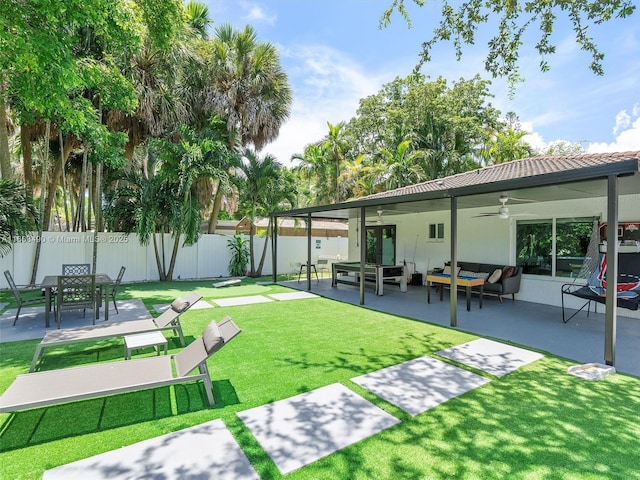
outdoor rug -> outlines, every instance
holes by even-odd
[[[93,480],[118,478],[139,479],[175,479],[179,478],[229,480],[256,480],[260,479],[238,444],[221,419],[217,419],[212,421],[91,457],[46,471],[43,476],[43,480]]]
[[[293,471],[399,423],[398,419],[385,412],[341,384],[332,384],[293,397],[244,411],[237,414],[253,434],[284,476]]]
[[[496,376],[501,377],[513,371],[522,366],[544,357],[542,354],[510,345],[486,339],[481,338],[437,352],[438,355],[445,357],[458,362],[478,369]]]
[[[0,316],[0,343],[5,342],[26,340],[43,338],[46,331],[44,306],[36,306],[32,307],[26,307],[21,310],[19,318],[15,326],[12,325],[17,309],[13,308],[6,311]],[[152,317],[142,301],[138,299],[131,300],[117,300],[119,314],[117,314],[111,301],[109,311],[109,322],[148,319]],[[82,310],[74,311],[64,311],[61,325],[61,329],[92,326],[93,320],[94,311],[88,310],[84,316]],[[51,311],[50,316],[50,326],[48,330],[56,329],[55,315]],[[104,323],[104,308],[100,308],[100,318],[96,320],[96,325]]]
[[[354,378],[352,380],[381,398],[414,416],[426,411],[448,400],[489,382],[489,379],[433,358],[425,356]]]
[[[264,303],[272,302],[273,300],[264,296],[260,295],[256,295],[252,296],[223,298],[212,299],[211,301],[220,307],[224,307],[246,305]]]
[[[214,308],[213,305],[202,299],[201,299],[189,308],[194,310],[201,309]],[[167,310],[170,306],[170,304],[154,304],[153,307],[157,313],[162,313]]]
[[[315,294],[309,292],[299,291],[297,292],[282,293],[268,294],[269,297],[280,301],[293,300],[315,298],[319,298],[319,296]]]

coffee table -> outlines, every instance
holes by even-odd
[[[473,277],[460,276],[456,277],[457,286],[462,286],[466,288],[466,307],[467,311],[470,311],[470,307],[471,291],[472,287],[479,286],[479,308],[482,308],[484,279]],[[431,284],[450,285],[451,283],[451,276],[448,274],[439,273],[437,274],[431,274],[427,275],[427,302],[430,303]],[[444,288],[440,287],[440,300],[443,301],[443,292]]]

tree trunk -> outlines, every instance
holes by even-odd
[[[13,180],[16,176],[11,165],[10,159],[9,140],[7,125],[6,105],[3,99],[4,95],[5,87],[3,83],[0,87],[0,178],[9,180]]]
[[[272,225],[272,218],[270,215],[267,227],[265,241],[262,252],[260,260],[256,274],[256,278],[262,276],[262,270],[263,268],[270,236]]]
[[[41,194],[39,221],[38,234],[37,238],[40,240],[36,242],[36,248],[31,276],[29,284],[31,285],[35,285],[41,249],[43,228],[43,224],[46,189],[46,177],[48,166],[49,147],[50,125],[50,121],[47,119],[45,131],[45,152],[42,159],[42,171]]]
[[[93,253],[92,264],[92,270],[95,274],[97,265],[98,245],[98,237],[99,229],[98,229],[100,213],[99,208],[96,208],[95,215],[95,223],[96,227],[94,231]],[[100,188],[101,174],[101,170],[102,164],[98,163],[96,166],[96,198],[98,198]],[[98,201],[95,202],[98,204]]]
[[[209,220],[208,233],[211,234],[215,233],[215,230],[217,226],[218,218],[219,214],[221,210],[223,195],[220,188],[220,184],[218,181],[218,187],[216,193],[214,197],[213,208]]]
[[[255,267],[254,244],[254,237],[255,229],[253,220],[251,220],[249,227],[250,228],[249,237],[250,260],[250,276],[255,277]]]
[[[33,174],[33,165],[31,144],[30,137],[30,127],[22,123],[20,127],[21,145],[23,164],[23,170],[25,186],[25,193],[29,201],[33,200],[34,183]]]
[[[70,222],[69,209],[67,197],[66,177],[65,168],[66,160],[67,156],[64,156],[63,160],[61,163],[61,181],[63,192],[64,217],[65,219],[65,231],[69,231]],[[64,142],[63,136],[61,132],[59,132],[59,140],[61,147],[61,151],[64,152],[65,151],[65,147],[68,142]],[[62,227],[60,227],[60,228],[62,232]]]
[[[51,214],[55,200],[56,195],[55,194],[61,176],[63,159],[61,158],[55,162],[53,171],[47,186],[47,193],[45,203],[43,222],[43,230],[48,231],[49,229],[51,218]]]
[[[181,236],[178,232],[175,237],[173,247],[170,263],[169,269],[167,273],[167,280],[170,281],[173,279],[173,272],[179,249],[180,237]]]
[[[161,281],[165,281],[165,276],[162,264],[161,263],[160,256],[158,250],[158,245],[156,236],[157,234],[155,233],[153,234],[152,234],[154,250],[154,254],[158,271],[159,275],[159,280]],[[163,235],[162,232],[161,235]]]

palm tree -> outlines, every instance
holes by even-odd
[[[4,179],[0,179],[0,257],[4,256],[12,249],[14,238],[19,235],[23,235],[33,230],[34,224],[32,220],[37,214],[36,210],[26,197],[23,185],[11,180]]]
[[[317,205],[331,202],[333,186],[330,180],[330,169],[331,165],[328,164],[326,155],[322,145],[318,143],[314,143],[306,146],[303,154],[293,154],[292,159],[301,161],[293,170],[301,179],[307,183],[311,203]]]
[[[331,174],[332,184],[334,188],[334,194],[332,199],[334,203],[340,202],[343,198],[340,192],[339,180],[340,174],[340,170],[345,160],[345,154],[347,146],[344,140],[344,132],[345,122],[339,122],[336,126],[327,121],[329,132],[323,144],[323,149],[328,160],[332,164]]]
[[[222,143],[199,137],[184,126],[176,136],[182,137],[180,142],[162,140],[154,141],[149,150],[148,167],[147,173],[134,169],[121,175],[119,184],[106,192],[107,204],[104,216],[111,225],[117,221],[125,232],[137,232],[141,245],[147,245],[152,239],[160,280],[171,280],[181,240],[183,246],[193,245],[198,239],[203,207],[198,195],[198,182],[206,178],[215,178],[223,184],[228,181],[228,177],[216,167],[212,157],[231,155]],[[172,254],[168,266],[164,257],[164,233],[171,233],[173,238]]]
[[[256,276],[254,248],[255,220],[260,216],[270,213],[279,189],[278,184],[282,177],[281,173],[283,166],[270,155],[260,158],[253,150],[245,149],[243,158],[237,164],[238,175],[236,177],[244,194],[241,201],[241,208],[250,227],[249,236],[250,266],[250,276]]]
[[[386,185],[386,190],[389,190],[418,183],[423,178],[424,174],[419,162],[426,155],[421,151],[411,151],[412,142],[409,140],[405,140],[399,143],[394,153],[385,148],[381,149],[380,154],[385,160],[387,172]]]
[[[281,126],[289,116],[292,95],[287,76],[280,64],[276,48],[271,44],[258,42],[256,34],[252,27],[246,26],[244,30],[238,31],[228,24],[223,24],[216,29],[215,38],[207,45],[206,58],[206,71],[207,81],[202,82],[206,87],[202,89],[204,106],[209,111],[227,120],[229,147],[234,149],[238,140],[244,148],[252,145],[258,150],[277,137]],[[214,231],[223,193],[218,188],[214,200],[214,206],[210,220],[209,231]]]
[[[530,145],[522,139],[528,134],[528,132],[509,127],[504,131],[497,132],[495,136],[490,142],[482,153],[485,158],[485,163],[488,165],[498,164],[531,156],[533,151]]]

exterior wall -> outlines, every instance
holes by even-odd
[[[115,278],[122,264],[127,267],[123,282],[157,281],[159,276],[152,242],[146,246],[140,245],[136,234],[127,235],[116,233],[99,233],[98,238],[97,271],[106,273]],[[173,279],[201,279],[229,276],[228,265],[231,256],[226,242],[231,236],[213,234],[201,236],[196,245],[179,248]],[[36,281],[40,282],[45,275],[59,274],[63,263],[93,263],[93,233],[44,232]],[[15,244],[11,252],[0,260],[0,271],[10,270],[18,286],[29,284],[37,240],[35,232]],[[282,237],[278,236],[278,273],[285,274],[292,272],[291,262],[305,262],[307,257],[307,242],[297,237]],[[312,260],[347,256],[347,238],[312,238]],[[265,238],[254,236],[254,252],[257,266],[262,253]],[[272,258],[270,245],[268,247],[262,274],[272,275]],[[165,258],[168,266],[173,245],[170,235],[165,235],[164,242]],[[0,275],[0,289],[9,288],[4,275]]]
[[[487,263],[515,265],[516,222],[520,218],[542,219],[597,216],[603,221],[607,221],[607,199],[602,197],[587,199],[532,203],[520,203],[514,202],[509,204],[510,214],[524,213],[535,216],[504,219],[496,217],[475,217],[482,213],[497,211],[499,206],[473,209],[458,210],[458,260]],[[449,210],[394,216],[388,216],[385,223],[396,225],[397,258],[398,264],[405,260],[424,276],[428,270],[442,266],[450,257],[450,231]],[[516,299],[557,306],[561,305],[561,285],[572,279],[524,274],[522,278],[520,293],[516,295]],[[619,197],[619,221],[640,221],[640,194]],[[445,223],[445,239],[439,243],[427,240],[429,223]],[[349,258],[356,262],[360,257],[360,250],[357,246],[355,220],[350,220]],[[582,305],[579,299],[569,296],[564,298],[570,308],[577,308]],[[619,308],[619,315],[640,318],[640,311],[635,312]]]

